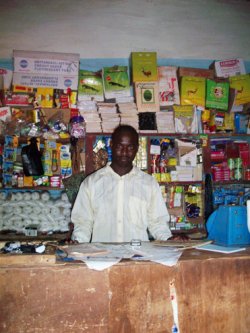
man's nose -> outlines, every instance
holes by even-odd
[[[122,152],[121,150],[122,155],[127,155],[128,153],[128,149],[125,145],[123,148],[122,146]]]

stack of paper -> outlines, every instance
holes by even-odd
[[[133,103],[134,101],[134,97],[132,96],[117,96],[116,98],[116,102],[117,104],[122,103]]]
[[[156,114],[157,128],[159,133],[175,133],[174,116],[173,111],[161,111],[157,113]]]
[[[120,123],[120,117],[118,113],[117,112],[117,108],[115,103],[98,103],[98,109],[102,122],[102,128],[103,132],[107,133],[111,133]]]
[[[86,126],[86,131],[87,133],[94,132],[101,132],[102,130],[101,123],[101,119],[98,112],[97,107],[97,105],[95,101],[78,101],[78,105],[77,106],[80,113],[84,118]]]
[[[128,102],[126,103],[118,103],[118,110],[120,114],[121,124],[124,124],[129,125],[133,127],[134,127],[137,131],[139,127],[138,120],[138,114],[136,104],[133,102]]]

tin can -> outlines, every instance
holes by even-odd
[[[236,168],[234,171],[234,178],[237,180],[241,180],[242,178],[242,169],[240,168]]]
[[[235,166],[235,163],[233,158],[229,158],[228,161],[228,166],[230,170],[233,170]]]
[[[234,160],[234,164],[235,168],[242,168],[242,159],[240,158],[235,158]]]

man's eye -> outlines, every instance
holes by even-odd
[[[128,150],[131,151],[135,150],[135,146],[130,146],[129,145]]]

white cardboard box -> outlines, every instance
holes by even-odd
[[[15,50],[13,51],[14,63],[14,72],[26,73],[49,74],[63,75],[67,74],[74,75],[78,76],[79,70],[80,54],[67,53],[47,52],[31,51]]]
[[[47,74],[41,74],[29,73],[25,74],[25,73],[14,72],[13,79],[13,84],[15,85],[19,85],[31,87],[50,87],[56,89],[64,89],[71,88],[71,90],[77,90],[78,86],[78,76],[74,75],[69,75]]]
[[[224,77],[224,78],[237,75],[246,74],[246,72],[244,62],[242,59],[236,58],[237,59],[232,59],[217,61],[214,63],[216,75],[218,77]]]

